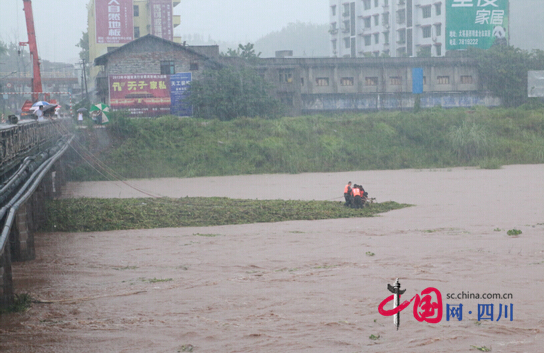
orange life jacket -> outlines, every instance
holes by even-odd
[[[352,193],[354,197],[357,196],[361,196],[360,189],[356,188],[353,188],[352,191]]]
[[[346,194],[350,193],[350,188],[352,188],[348,185],[346,185],[344,191],[345,195]]]

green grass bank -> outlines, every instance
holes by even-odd
[[[472,110],[434,108],[417,112],[380,112],[368,114],[348,114],[331,116],[317,115],[268,120],[257,118],[241,118],[225,122],[187,118],[165,117],[154,119],[130,119],[115,116],[107,129],[112,144],[97,157],[116,172],[126,178],[189,177],[272,173],[328,172],[414,168],[435,168],[461,166],[479,166],[483,168],[498,168],[502,165],[544,163],[544,108],[524,106],[515,109],[498,109],[476,108]],[[71,171],[71,180],[108,180],[83,162]],[[81,139],[83,147],[91,148],[92,140]]]
[[[49,200],[45,208],[47,222],[40,231],[82,232],[179,227],[197,227],[268,222],[278,222],[294,220],[312,220],[359,217],[371,217],[377,214],[411,206],[394,202],[372,203],[361,209],[353,209],[344,207],[342,202],[324,201],[246,200],[223,198],[191,198],[187,197],[178,199],[164,198],[116,199],[96,199],[92,198]]]

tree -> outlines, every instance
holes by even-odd
[[[89,37],[88,32],[82,32],[82,36],[78,44],[75,45],[80,48],[82,49],[79,53],[79,55],[80,59],[86,62],[89,62]]]
[[[1,41],[0,42],[0,57],[6,54],[7,54],[8,50],[8,49],[5,43]]]
[[[257,61],[261,54],[260,52],[256,55],[254,48],[254,44],[250,43],[248,43],[245,45],[239,44],[237,50],[234,50],[230,48],[227,49],[227,53],[222,55],[232,57],[239,57],[244,59],[250,62],[254,62]]]
[[[210,119],[218,119],[224,121],[230,120],[240,117],[254,117],[275,118],[281,114],[281,107],[279,102],[268,94],[269,87],[265,80],[254,70],[250,68],[241,68],[226,67],[216,70],[208,70],[204,72],[202,78],[193,81],[189,87],[188,102],[193,105],[195,116],[199,118]]]
[[[507,107],[513,107],[521,105],[527,101],[527,75],[530,70],[544,70],[544,53],[539,50],[530,52],[512,46],[500,45],[496,45],[487,50],[477,49],[470,49],[469,54],[476,58],[478,67],[479,75],[483,82],[493,94],[501,99],[503,105]]]

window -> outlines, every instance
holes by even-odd
[[[134,11],[133,16],[135,17],[139,17],[139,5],[134,5],[133,8],[133,13]]]
[[[374,0],[374,7],[379,7],[379,0]]]
[[[318,77],[317,79],[316,77],[316,85],[319,86],[329,86],[329,78],[322,77]]]
[[[337,41],[336,39],[331,41],[332,43],[332,47],[335,52],[337,49]]]
[[[374,36],[374,40],[375,44],[379,44],[380,33],[379,35],[379,33],[375,33]]]
[[[435,35],[437,36],[441,36],[441,24],[436,24],[435,27]]]
[[[422,11],[422,17],[425,18],[430,18],[431,16],[431,12],[432,6],[430,5],[428,6],[421,7]]]
[[[430,38],[431,36],[431,28],[433,27],[429,26],[425,26],[427,27],[422,27],[422,34],[423,38]]]
[[[332,5],[334,6],[331,6],[331,12],[332,16],[336,16],[336,5]]]
[[[402,44],[406,42],[406,31],[404,30],[400,30],[398,31],[397,32],[397,43]]]
[[[398,76],[392,76],[394,77],[390,77],[390,84],[393,85],[402,85],[402,77]]]
[[[435,12],[436,16],[442,15],[441,14],[441,3],[437,3],[436,5],[435,3]]]
[[[384,0],[384,6],[388,6],[388,0]]]
[[[371,17],[365,17],[367,18],[363,18],[364,24],[364,28],[371,28]]]
[[[473,84],[473,77],[468,75],[464,75],[466,76],[461,76],[461,84]]]
[[[301,86],[304,86],[304,78],[301,78]]]
[[[197,62],[191,62],[190,65],[190,70],[193,71],[198,71],[199,69],[199,63]]]
[[[383,33],[384,37],[384,44],[389,44],[389,32],[385,32]]]
[[[369,10],[371,7],[371,0],[363,0],[364,10]]]
[[[389,24],[389,13],[387,12],[388,13],[384,13],[383,16],[382,22],[384,26],[388,26]]]
[[[279,82],[282,83],[292,83],[293,81],[293,74],[292,70],[279,70]]]
[[[373,16],[374,18],[374,25],[377,26],[379,25],[379,14]]]
[[[435,45],[436,56],[442,56],[442,47],[439,43],[438,45]]]
[[[343,3],[343,14],[341,14],[345,17],[348,17],[350,13],[350,5],[349,3],[345,3],[344,5]]]
[[[397,11],[397,24],[404,24],[405,22],[405,16],[406,18],[405,11],[406,13],[405,9],[404,9]]]
[[[437,76],[437,83],[440,84],[449,84],[450,82],[450,77],[448,76]]]
[[[345,34],[346,33],[350,32],[350,21],[348,20],[343,22],[343,26],[342,30]]]
[[[163,75],[170,75],[175,74],[175,65],[174,61],[161,61],[160,66],[160,73]]]
[[[365,85],[368,86],[377,86],[378,84],[378,77],[365,77]]]
[[[366,35],[362,38],[364,38],[364,45],[366,46],[370,46],[371,44],[371,35]]]
[[[349,37],[345,37],[347,38],[344,38],[344,44],[345,48],[350,48],[350,45],[351,41]]]
[[[134,27],[134,37],[135,39],[140,38],[140,28],[138,27]]]
[[[426,76],[423,76],[423,85],[427,85]]]
[[[341,86],[353,86],[354,84],[354,78],[352,77],[343,77],[340,82]]]

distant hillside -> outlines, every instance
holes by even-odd
[[[256,53],[262,52],[260,57],[264,58],[269,57],[274,57],[277,50],[292,50],[295,57],[326,57],[330,56],[328,24],[317,24],[297,22],[289,24],[281,30],[266,35],[255,42],[255,49]]]

